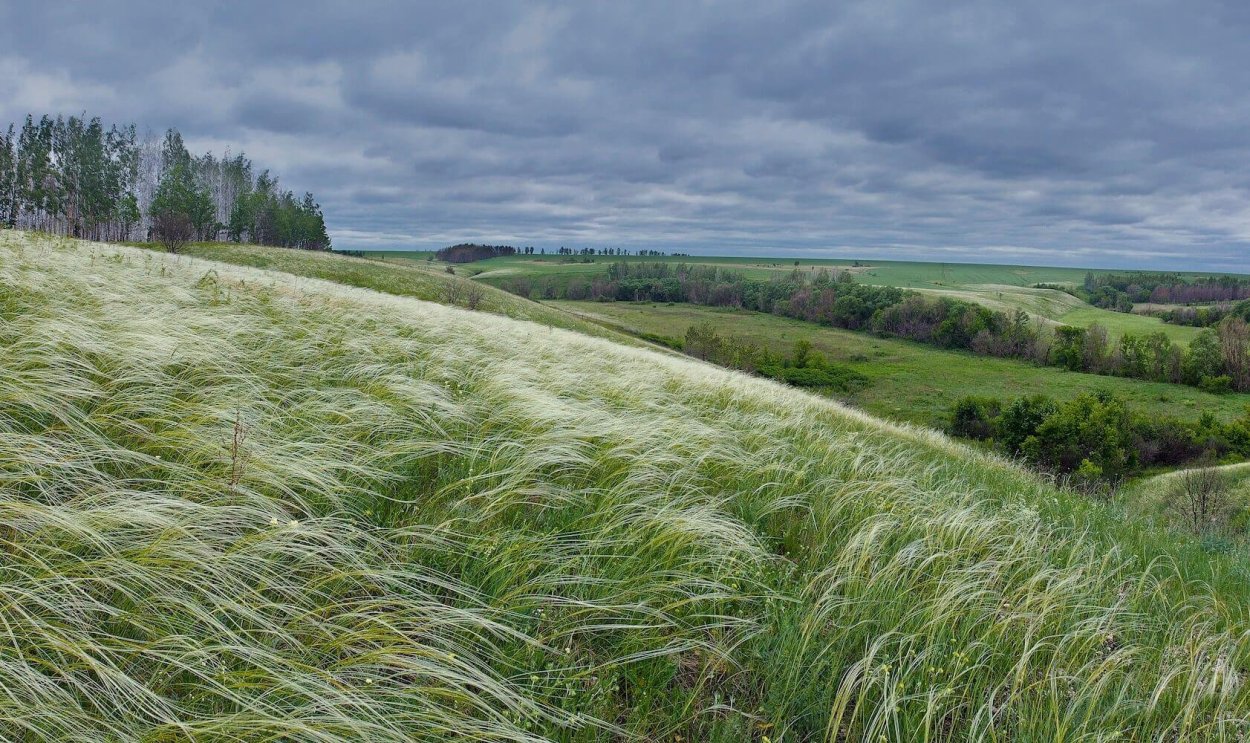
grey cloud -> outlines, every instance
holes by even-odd
[[[561,244],[636,246],[701,251],[960,259],[1116,265],[1243,267],[1250,244],[1250,48],[1243,43],[1250,21],[1244,4],[1214,0],[1110,3],[897,0],[687,3],[459,2],[228,2],[194,6],[142,0],[54,3],[16,0],[0,5],[0,121],[20,120],[35,105],[183,131],[194,150],[230,145],[280,173],[287,187],[317,193],[339,247],[431,247],[466,238],[557,247]]]

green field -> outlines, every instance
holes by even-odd
[[[1250,405],[1250,394],[1212,395],[1187,386],[1069,372],[1056,368],[947,350],[901,340],[881,338],[762,313],[683,304],[667,305],[643,303],[558,301],[549,304],[629,332],[646,333],[680,339],[694,322],[711,321],[719,332],[788,354],[797,340],[807,340],[829,360],[845,364],[869,377],[873,384],[847,398],[849,402],[879,416],[927,425],[941,425],[953,402],[964,395],[984,395],[1007,399],[1040,392],[1065,400],[1087,391],[1106,390],[1122,397],[1141,410],[1151,410],[1189,420],[1208,410],[1225,420],[1241,417]]]
[[[1142,334],[1164,331],[1173,341],[1186,346],[1201,329],[1164,323],[1158,318],[1096,308],[1060,290],[1032,288],[1038,283],[1080,285],[1089,271],[1085,269],[976,264],[877,261],[854,267],[854,261],[837,259],[799,260],[797,267],[794,260],[694,256],[682,257],[595,256],[592,263],[567,262],[561,256],[511,256],[457,266],[459,273],[498,287],[520,277],[528,277],[536,287],[549,280],[561,288],[574,278],[587,278],[601,273],[614,261],[687,263],[722,266],[756,279],[784,275],[795,270],[810,273],[825,269],[851,270],[861,282],[918,290],[928,294],[953,297],[1009,312],[1020,309],[1052,323],[1087,326],[1097,323],[1106,328],[1113,339],[1125,333]],[[405,253],[401,251],[381,251],[368,254],[399,264],[442,265],[426,262],[429,253]],[[1110,270],[1093,270],[1094,274],[1119,272]],[[1195,277],[1209,274],[1191,273],[1181,275]]]

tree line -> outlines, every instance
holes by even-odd
[[[266,169],[256,173],[252,162],[242,154],[217,157],[210,153],[192,156],[178,131],[171,128],[162,138],[150,133],[140,138],[134,124],[106,126],[99,117],[27,116],[21,126],[11,125],[0,133],[0,226],[108,241],[159,240],[174,249],[187,241],[224,239],[315,250],[331,248],[321,209],[309,192],[300,197],[281,187],[277,178]]]
[[[1197,327],[1214,327],[1228,317],[1239,317],[1243,320],[1250,321],[1250,299],[1233,304],[1220,304],[1205,306],[1185,306],[1164,310],[1149,313],[1169,323]]]
[[[1088,271],[1082,285],[1075,289],[1064,285],[1038,284],[1036,288],[1051,288],[1065,291],[1097,307],[1122,312],[1133,312],[1137,304],[1184,305],[1176,308],[1155,310],[1150,313],[1170,323],[1204,327],[1214,326],[1230,314],[1239,314],[1245,319],[1250,318],[1250,278],[1223,275],[1186,278],[1176,273],[1154,272],[1135,272],[1123,274],[1097,274]]]
[[[467,263],[497,257],[511,256],[517,253],[518,249],[512,246],[504,245],[490,245],[467,243],[461,243],[441,249],[435,252],[433,257],[438,260],[449,263]],[[533,248],[527,248],[528,252]]]
[[[1204,276],[1187,279],[1176,273],[1156,272],[1133,272],[1125,274],[1097,274],[1088,271],[1083,282],[1084,299],[1095,306],[1130,312],[1133,304],[1142,303],[1167,304],[1201,304],[1221,302],[1232,302],[1250,299],[1250,278],[1230,276]]]
[[[674,302],[744,308],[887,337],[899,337],[939,347],[1062,367],[1074,371],[1194,385],[1213,392],[1250,391],[1250,325],[1241,317],[1226,317],[1217,326],[1204,330],[1186,350],[1161,332],[1147,335],[1125,334],[1113,342],[1106,329],[1096,323],[1087,328],[1067,326],[1052,327],[1019,310],[1011,314],[949,297],[934,297],[909,290],[858,283],[849,271],[792,272],[780,278],[749,279],[739,272],[716,266],[663,263],[614,262],[599,276],[571,279],[563,288],[549,281],[542,288],[542,297],[580,300]],[[534,291],[530,281],[505,282],[504,288],[528,296]]]

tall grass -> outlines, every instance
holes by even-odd
[[[1052,489],[1016,467],[922,430],[888,425],[794,390],[700,364],[546,327],[317,281],[145,252],[0,232],[0,738],[19,740],[1037,740],[1239,740],[1248,724],[1245,562],[1161,534],[1126,513]]]

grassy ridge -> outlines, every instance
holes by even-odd
[[[550,304],[628,331],[681,339],[692,324],[708,321],[722,334],[752,342],[781,353],[790,353],[797,340],[807,340],[829,360],[844,364],[868,377],[872,384],[844,398],[875,415],[926,425],[942,426],[954,402],[965,395],[982,395],[1008,399],[1030,394],[1048,394],[1064,401],[1084,392],[1107,390],[1138,407],[1191,421],[1207,410],[1226,421],[1242,417],[1250,403],[1250,394],[1215,395],[1187,386],[1071,372],[1053,367],[1040,367],[1021,361],[980,356],[962,352],[944,350],[896,339],[886,339],[773,315],[684,304],[670,306],[620,302],[559,302]]]
[[[1014,467],[921,430],[892,426],[786,388],[697,363],[549,328],[336,285],[123,248],[37,241],[0,232],[0,512],[5,662],[0,665],[0,735],[8,739],[591,740],[930,740],[1237,739],[1247,724],[1246,564],[1146,527],[1129,514],[1054,490]]]
[[[448,284],[458,285],[462,294],[473,286],[483,292],[477,310],[607,338],[621,343],[636,344],[635,340],[542,304],[527,300],[487,285],[473,282],[466,278],[446,273],[441,267],[431,267],[415,262],[390,263],[314,251],[306,251],[231,243],[201,243],[188,246],[185,251],[187,256],[237,265],[273,270],[304,277],[324,279],[351,286],[434,302],[446,302]]]

